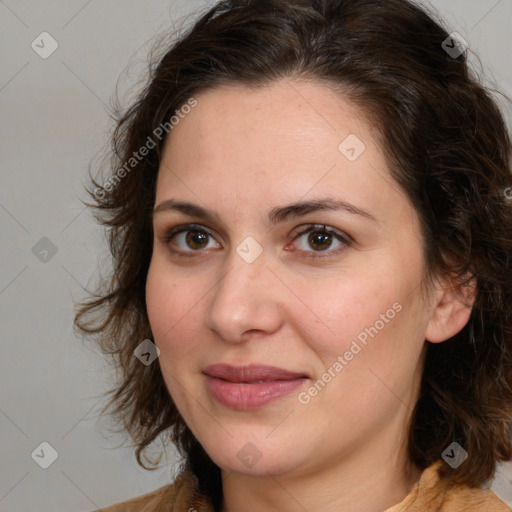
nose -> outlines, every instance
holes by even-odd
[[[281,284],[272,271],[267,267],[267,262],[263,252],[252,264],[245,261],[234,251],[229,260],[228,269],[212,291],[211,300],[206,313],[206,322],[208,327],[216,332],[223,340],[233,343],[246,341],[248,335],[258,334],[271,334],[277,331],[282,326],[284,310],[283,306],[285,299]]]

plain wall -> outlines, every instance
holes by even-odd
[[[135,0],[81,0],[65,1],[7,0],[0,2],[0,143],[1,157],[0,218],[1,225],[0,276],[0,333],[1,339],[0,382],[0,511],[27,512],[85,512],[153,490],[171,480],[173,462],[153,473],[139,468],[129,447],[118,447],[124,437],[108,435],[96,421],[104,401],[100,395],[109,385],[111,376],[102,360],[91,347],[72,333],[73,299],[82,298],[81,285],[86,286],[97,274],[98,262],[107,252],[104,237],[81,202],[89,163],[102,148],[109,128],[108,106],[119,76],[131,60],[134,64],[124,83],[134,82],[144,70],[146,52],[154,35],[183,21],[185,15],[213,2],[187,0],[142,2]],[[512,96],[512,0],[438,0],[433,3],[480,57],[486,74],[506,93]],[[44,441],[57,450],[58,458],[46,469],[42,469],[30,455]],[[57,50],[45,60],[30,45],[43,32],[48,32],[58,44]],[[49,51],[51,40],[45,39],[44,49],[39,42],[38,52]],[[51,456],[48,448],[42,447],[44,458]],[[507,485],[501,476],[501,489]]]

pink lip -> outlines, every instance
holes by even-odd
[[[244,410],[259,408],[290,393],[297,388],[301,386],[308,377],[304,374],[297,373],[271,366],[258,365],[234,366],[223,364],[215,364],[207,367],[203,372],[206,376],[206,382],[209,393],[220,404],[230,408]]]

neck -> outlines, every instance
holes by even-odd
[[[223,491],[222,512],[294,512],[298,510],[332,512],[382,512],[399,503],[407,496],[420,477],[422,471],[409,461],[405,447],[407,443],[402,438],[399,449],[396,443],[390,442],[390,434],[397,432],[392,429],[386,429],[370,443],[365,443],[363,454],[360,450],[342,457],[333,457],[333,461],[328,462],[319,467],[310,467],[306,470],[271,474],[247,475],[222,471],[223,481]],[[383,446],[391,447],[387,450],[383,450]]]
[[[300,478],[287,478],[281,475],[256,478],[230,474],[224,479],[221,512],[295,512],[299,510],[333,512],[382,512],[402,501],[409,493],[421,475],[421,470],[411,464],[407,469],[384,467],[374,470],[357,472],[343,478],[337,477],[334,481],[334,474]]]

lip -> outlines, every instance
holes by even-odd
[[[254,365],[234,366],[226,364],[217,364],[206,367],[203,372],[206,377],[206,384],[208,391],[212,398],[225,407],[242,410],[256,409],[287,395],[303,385],[308,376],[302,373],[294,372],[268,365]]]

